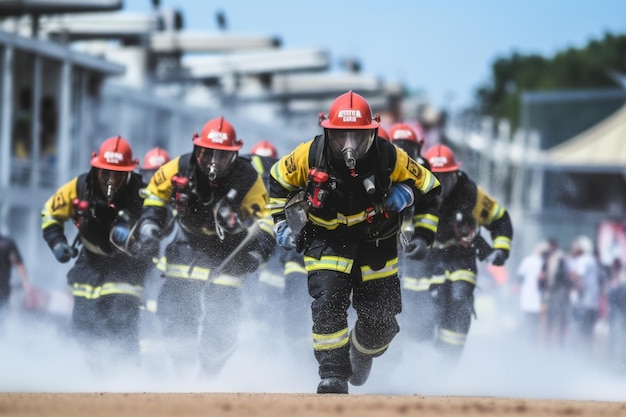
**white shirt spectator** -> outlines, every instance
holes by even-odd
[[[518,266],[516,276],[521,279],[520,298],[520,307],[524,312],[539,313],[541,309],[541,293],[539,289],[539,279],[544,263],[542,253],[546,246],[545,244],[541,244],[530,254],[523,258]]]
[[[588,238],[583,237],[574,242],[573,247],[573,255],[568,262],[568,269],[576,282],[577,296],[575,303],[578,306],[596,310],[599,310],[600,290],[600,269],[598,263],[593,254],[593,250],[592,245]]]

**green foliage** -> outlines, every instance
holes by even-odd
[[[626,74],[626,35],[617,36],[607,33],[602,40],[592,40],[582,49],[569,48],[551,58],[547,58],[537,55],[522,55],[515,53],[506,57],[499,57],[493,62],[490,80],[475,91],[476,102],[475,109],[481,116],[490,116],[496,120],[507,119],[515,130],[519,125],[521,93],[531,91],[547,91],[618,87],[617,83],[613,77],[615,73]]]

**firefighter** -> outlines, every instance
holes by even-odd
[[[325,133],[300,145],[274,165],[271,171],[270,208],[275,223],[274,230],[277,241],[281,246],[303,252],[307,272],[313,324],[313,350],[319,365],[320,382],[317,388],[317,393],[348,393],[348,382],[356,386],[364,384],[369,375],[373,358],[383,354],[399,330],[396,316],[401,310],[401,296],[398,275],[398,248],[396,243],[402,210],[413,205],[423,214],[423,222],[416,228],[414,240],[422,239],[426,247],[433,239],[438,219],[435,198],[439,190],[439,183],[433,174],[410,158],[406,153],[377,135],[380,117],[373,115],[369,103],[359,94],[349,91],[334,99],[327,117],[320,113],[320,124]],[[358,318],[351,332],[348,327],[348,308],[352,302]],[[299,218],[307,221],[298,223]]]
[[[140,317],[140,345],[142,356],[142,361],[146,368],[160,370],[159,364],[162,359],[163,353],[161,348],[161,341],[162,337],[158,318],[156,314],[157,299],[162,282],[162,277],[159,271],[154,264],[148,273],[145,280]],[[138,172],[141,174],[143,183],[142,196],[145,196],[145,190],[155,172],[163,165],[171,160],[170,154],[164,149],[158,146],[148,150],[145,154]],[[170,236],[175,225],[173,218],[175,214],[174,210],[169,210],[166,222],[168,226],[160,232],[164,237]],[[158,262],[158,257],[153,259],[154,263]]]
[[[405,151],[413,159],[423,166],[430,170],[428,162],[421,156],[421,152],[424,142],[424,138],[423,131],[415,129],[407,123],[395,123],[389,128],[388,136],[391,143]],[[421,213],[417,213],[417,218],[414,212],[413,207],[409,207],[403,211],[402,216],[403,217],[401,229],[402,235],[399,244],[402,244],[402,241],[407,241],[411,239],[414,231],[414,223],[421,221]],[[400,269],[401,275],[404,267],[407,262],[412,263],[406,259],[406,257],[400,256]],[[413,268],[419,265],[412,265]]]
[[[159,263],[164,279],[157,301],[157,312],[168,351],[176,371],[182,376],[192,376],[198,360],[203,377],[216,377],[235,348],[242,314],[242,288],[247,274],[257,269],[261,263],[267,261],[275,245],[271,225],[263,218],[269,196],[262,180],[249,161],[237,154],[244,142],[238,139],[234,127],[223,116],[209,120],[200,133],[193,136],[193,151],[179,156],[159,168],[148,185],[136,241],[137,251],[150,258],[158,252],[158,231],[165,226],[169,205],[176,210],[176,228]],[[198,345],[199,326],[201,330]]]
[[[146,187],[150,180],[159,167],[171,160],[169,153],[161,147],[154,147],[148,151],[145,155],[139,171],[142,176],[143,181]]]
[[[9,312],[10,295],[12,291],[11,278],[12,269],[15,268],[19,275],[24,293],[25,304],[36,296],[40,292],[30,283],[23,260],[22,256],[15,240],[9,236],[4,235],[0,235],[0,331]]]
[[[414,128],[407,123],[394,123],[389,129],[389,141],[405,151],[412,158],[423,166],[430,169],[430,165],[422,156],[422,148],[424,144],[424,132]],[[409,320],[401,325],[403,329],[408,329],[413,338],[420,340],[428,337],[418,324],[434,320],[437,313],[436,305],[433,298],[429,296],[418,302],[413,302],[403,310],[419,309],[421,320]],[[424,248],[416,248],[409,254],[405,251],[400,251],[400,273],[401,281],[404,285],[415,277],[425,273],[421,259],[414,259]],[[402,235],[398,244],[402,247],[402,241],[411,241],[415,227],[414,222],[420,223],[420,214],[415,218],[413,208],[409,207],[402,212]],[[419,294],[430,295],[425,292]],[[424,317],[430,317],[429,321]],[[408,315],[403,313],[403,317]]]
[[[289,347],[297,348],[302,340],[308,340],[309,333],[304,326],[307,317],[306,303],[308,295],[306,291],[306,283],[307,273],[304,267],[303,255],[298,252],[284,249],[277,244],[271,259],[258,271],[258,286],[254,292],[255,303],[258,308],[255,312],[255,317],[263,317],[271,323],[283,328],[285,334],[289,339]],[[266,139],[255,144],[251,149],[250,159],[253,165],[262,177],[267,188],[269,189],[270,169],[278,159],[278,152],[275,146]],[[278,315],[274,308],[268,309],[268,304],[279,307]],[[271,217],[268,211],[268,220],[273,224]]]
[[[68,283],[72,290],[74,302],[71,323],[73,333],[85,347],[93,364],[109,367],[122,366],[129,360],[137,364],[139,359],[138,330],[139,311],[145,275],[150,263],[134,257],[128,252],[124,243],[131,229],[141,213],[143,201],[138,193],[142,186],[141,176],[133,171],[138,163],[133,157],[130,144],[121,136],[107,138],[92,156],[90,170],[74,178],[63,186],[46,202],[42,212],[43,237],[59,262],[66,263],[76,256],[76,261],[67,274]],[[78,228],[75,244],[69,245],[64,230],[64,225],[70,219]],[[76,243],[81,243],[82,247],[78,251]]]
[[[434,340],[435,346],[454,363],[460,359],[470,327],[474,306],[473,292],[476,285],[477,269],[477,258],[496,265],[503,265],[509,256],[513,234],[512,224],[507,210],[490,196],[460,169],[461,163],[457,161],[453,152],[449,147],[440,144],[431,147],[424,156],[441,184],[442,192],[438,197],[440,219],[435,241],[429,250],[408,253],[408,258],[422,263],[418,269],[407,268],[402,278],[403,295],[405,302],[404,324],[407,331],[418,340]],[[492,243],[491,247],[480,235],[481,227],[489,232]],[[412,249],[412,241],[408,248]]]
[[[378,136],[388,141],[390,140],[389,134],[387,130],[382,126],[379,126],[378,131]]]
[[[421,129],[416,129],[406,123],[396,123],[390,127],[388,135],[389,135],[389,140],[395,145],[406,151],[409,156],[427,168],[429,168],[428,162],[422,157],[421,153],[424,143],[424,135]]]

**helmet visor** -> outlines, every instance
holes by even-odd
[[[206,148],[198,147],[196,151],[196,161],[201,171],[212,179],[224,175],[237,156],[237,151],[232,151]]]
[[[359,159],[365,155],[373,143],[376,133],[376,129],[345,130],[343,129],[327,129],[328,135],[328,142],[332,155],[338,158],[341,158],[344,151],[351,148],[356,154],[356,159]]]
[[[109,202],[113,200],[121,189],[123,188],[129,179],[130,173],[125,171],[116,171],[105,169],[98,169],[97,178],[98,176],[98,181],[101,191]]]

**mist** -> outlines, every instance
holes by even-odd
[[[238,347],[218,377],[212,380],[176,377],[165,353],[155,349],[143,354],[141,370],[96,375],[87,364],[84,355],[69,335],[69,309],[59,308],[53,313],[27,311],[22,306],[19,288],[12,295],[11,311],[0,330],[0,390],[7,392],[219,392],[314,393],[319,379],[310,341],[293,341],[285,336],[280,325],[258,318],[253,307],[265,309],[266,317],[279,317],[278,302],[270,299],[262,300],[247,293],[247,315],[241,329]],[[476,307],[478,318],[472,322],[464,354],[457,366],[447,366],[429,344],[414,342],[401,331],[384,355],[375,359],[369,380],[361,387],[350,386],[350,394],[378,394],[434,396],[483,396],[525,398],[623,401],[626,390],[625,372],[609,360],[606,335],[597,336],[594,354],[588,357],[574,350],[553,350],[531,345],[520,336],[520,317],[516,297],[503,288],[486,286],[476,290]]]

